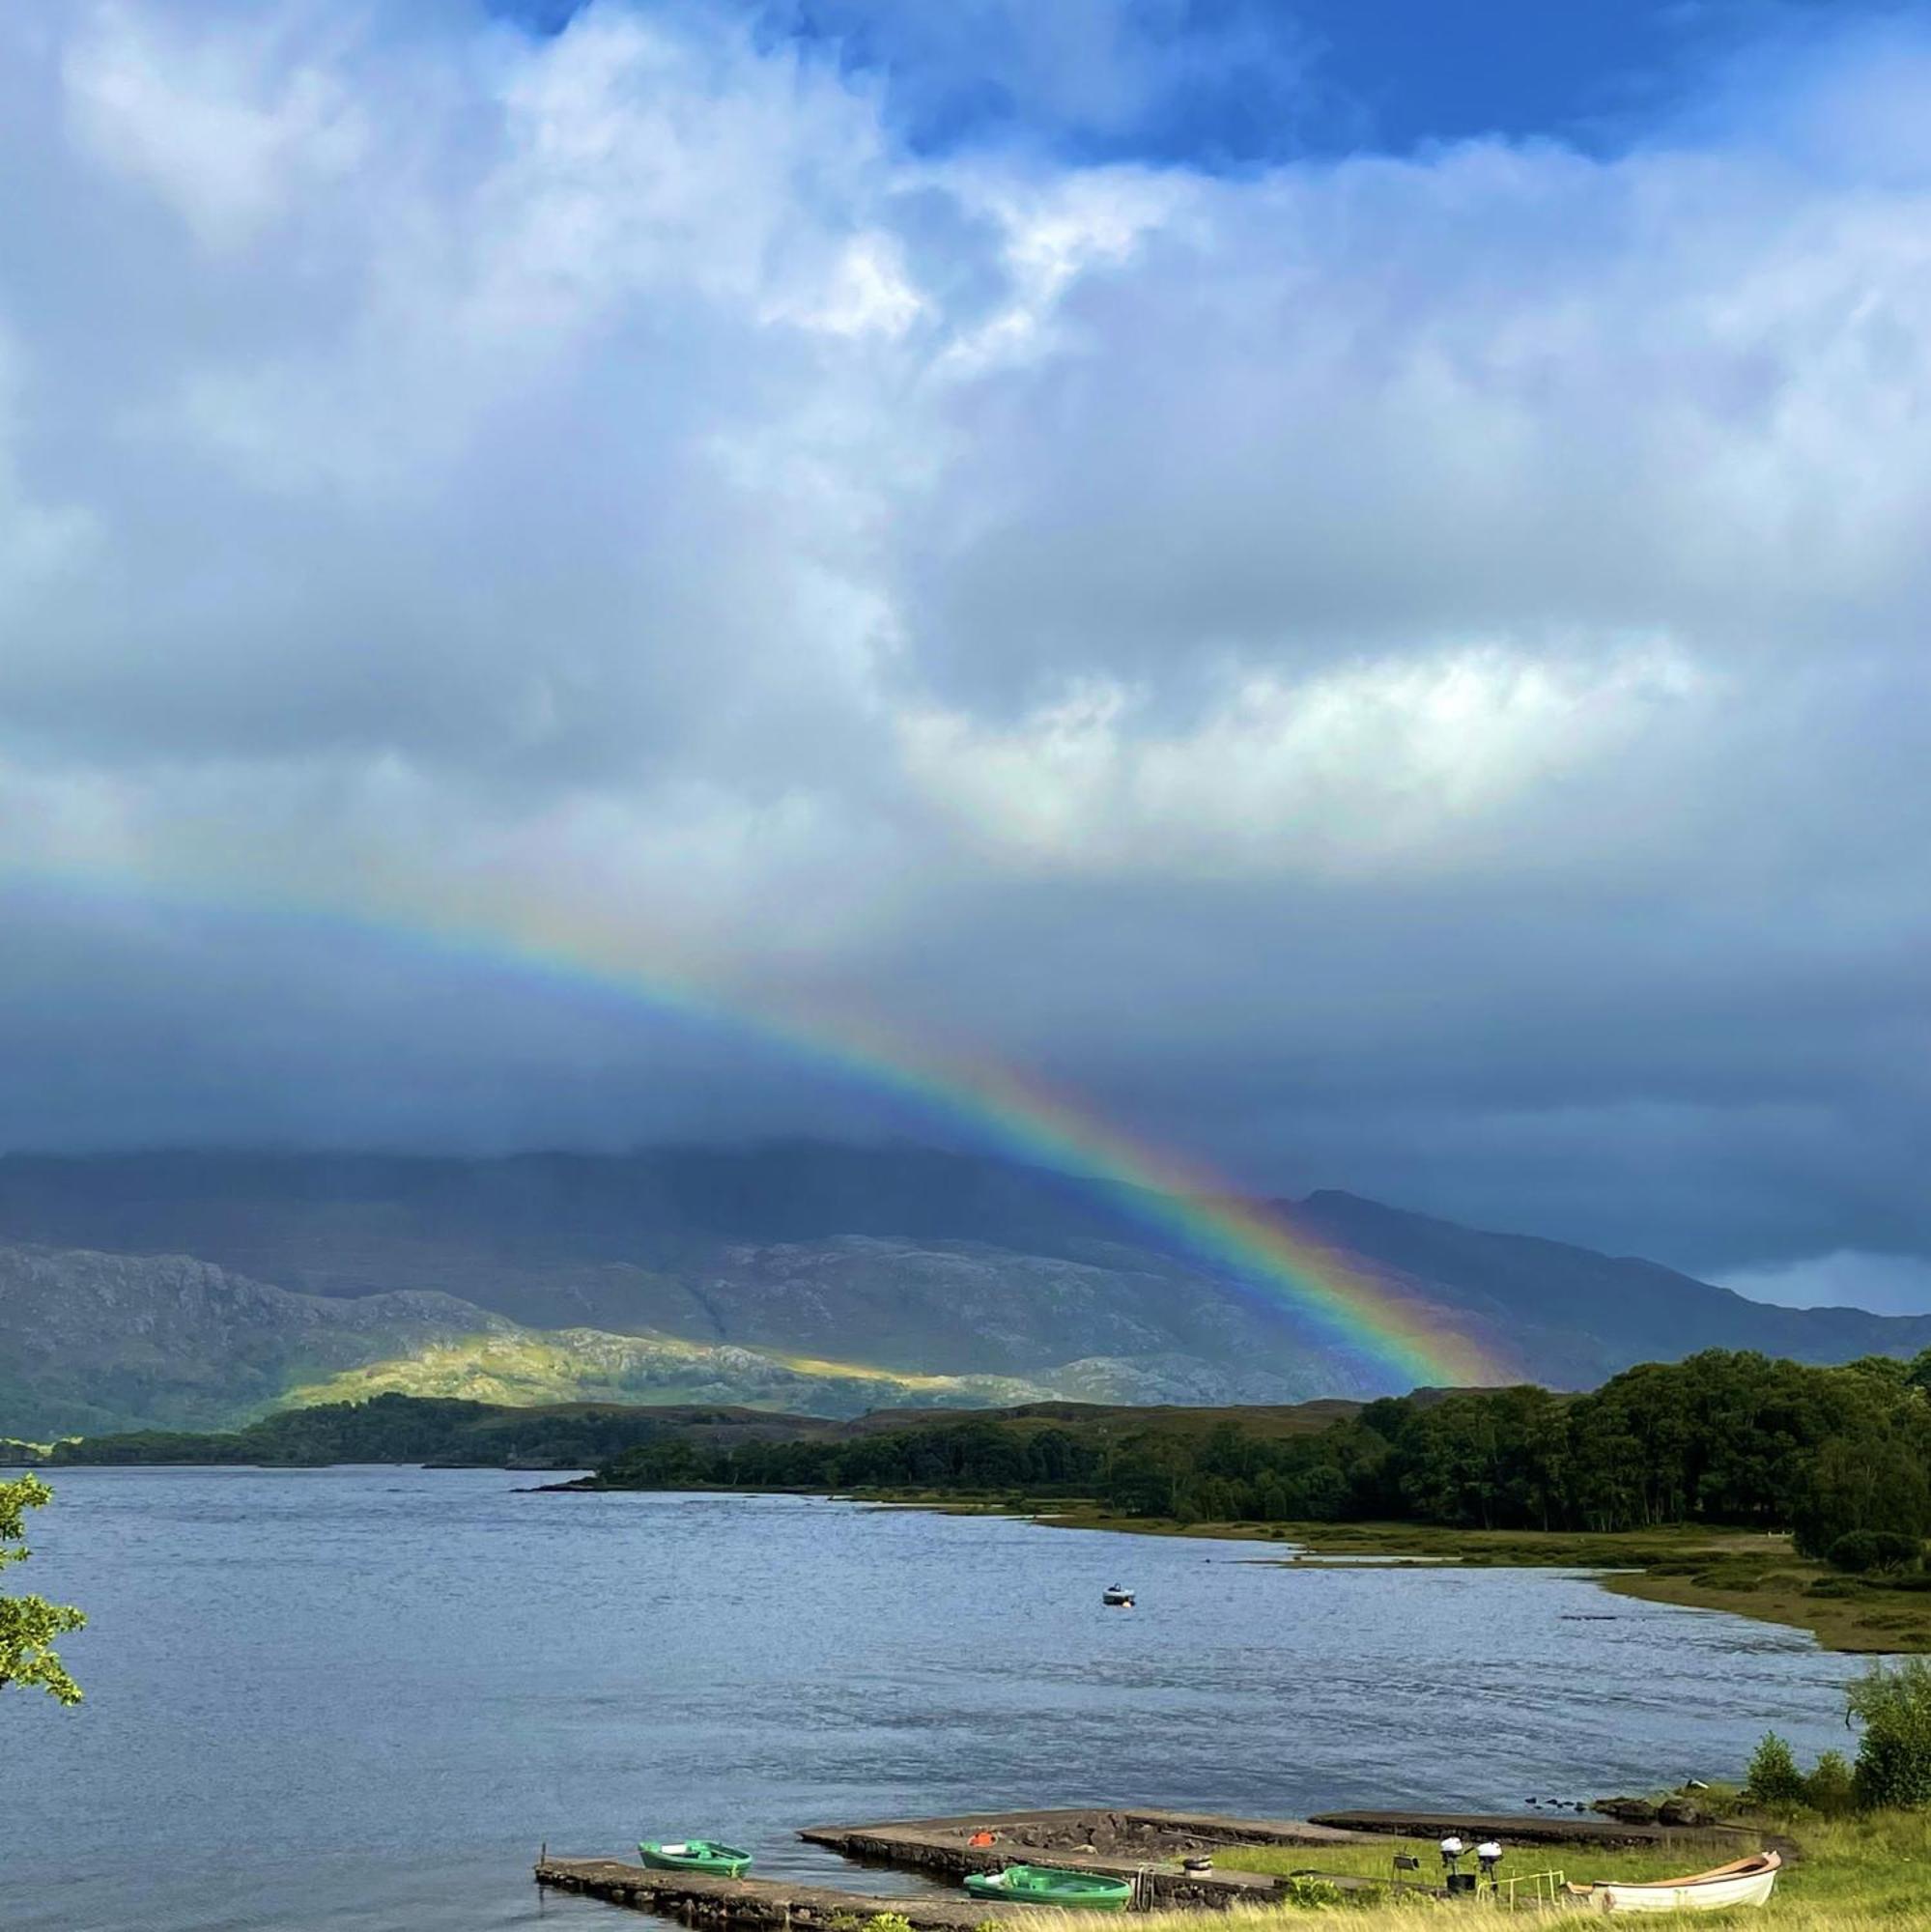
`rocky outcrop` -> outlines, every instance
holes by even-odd
[[[185,1255],[140,1256],[0,1244],[0,1435],[31,1439],[115,1427],[222,1427],[274,1403],[294,1383],[420,1347],[494,1330],[513,1333],[514,1324],[446,1294],[407,1290],[349,1300],[294,1293]]]

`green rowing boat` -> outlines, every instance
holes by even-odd
[[[677,1842],[639,1841],[639,1852],[645,1865],[653,1868],[692,1872],[736,1878],[752,1863],[752,1854],[722,1843],[705,1839],[691,1839]]]
[[[966,1889],[975,1897],[1041,1905],[1054,1905],[1089,1910],[1122,1910],[1132,1902],[1132,1882],[1091,1873],[1015,1863],[999,1872],[968,1874],[964,1881]]]

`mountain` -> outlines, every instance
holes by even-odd
[[[994,1376],[908,1376],[728,1345],[576,1329],[541,1333],[438,1292],[401,1291],[357,1297],[323,1297],[281,1290],[185,1256],[139,1257],[7,1244],[0,1255],[0,1437],[31,1441],[132,1429],[226,1428],[279,1406],[361,1401],[380,1394],[452,1396],[501,1405],[606,1402],[659,1405],[721,1403],[847,1418],[895,1404],[927,1407],[984,1407],[1091,1390],[1101,1397],[1163,1387],[1138,1364],[1110,1377],[1105,1363],[1067,1364],[1065,1375],[1038,1380]]]
[[[1907,1357],[1931,1345],[1931,1316],[1888,1317],[1855,1308],[1798,1309],[1759,1302],[1643,1259],[1612,1256],[1545,1238],[1481,1231],[1330,1189],[1283,1206],[1305,1228],[1336,1246],[1371,1256],[1380,1264],[1428,1283],[1434,1294],[1497,1335],[1549,1386],[1585,1388],[1638,1361],[1677,1359],[1707,1348],[1748,1348],[1808,1363],[1832,1363],[1874,1353]]]
[[[536,1154],[492,1159],[207,1151],[0,1159],[0,1435],[233,1424],[279,1404],[391,1391],[505,1401],[737,1402],[846,1416],[879,1404],[1012,1403],[1046,1396],[1114,1403],[1286,1403],[1385,1392],[1387,1375],[1149,1228],[1133,1202],[1014,1163],[923,1150],[799,1143],[742,1150],[672,1149],[623,1155]],[[1433,1324],[1471,1335],[1551,1386],[1585,1387],[1638,1360],[1673,1357],[1706,1346],[1753,1347],[1815,1362],[1931,1346],[1931,1319],[1767,1307],[1656,1264],[1525,1236],[1479,1231],[1335,1191],[1278,1205]]]
[[[25,1438],[131,1427],[216,1427],[276,1401],[292,1384],[368,1361],[513,1325],[444,1294],[407,1290],[339,1300],[291,1293],[187,1256],[134,1256],[0,1244],[0,1433]]]

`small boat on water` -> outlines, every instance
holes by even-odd
[[[969,1894],[980,1899],[1000,1899],[1026,1904],[1062,1906],[1085,1910],[1123,1910],[1132,1902],[1133,1883],[1092,1873],[1014,1863],[998,1872],[967,1874],[964,1883]]]
[[[1134,1607],[1134,1592],[1117,1584],[1106,1589],[1103,1593],[1103,1604],[1109,1606],[1122,1607]]]
[[[752,1855],[742,1850],[709,1839],[689,1839],[675,1842],[639,1841],[639,1854],[647,1867],[736,1878],[752,1863]]]
[[[1781,1863],[1780,1854],[1770,1850],[1699,1874],[1674,1879],[1637,1883],[1604,1882],[1567,1885],[1568,1894],[1585,1907],[1606,1913],[1659,1913],[1686,1910],[1716,1910],[1739,1906],[1761,1906],[1771,1898]]]

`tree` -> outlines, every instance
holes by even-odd
[[[12,1685],[42,1688],[65,1705],[80,1702],[82,1691],[62,1665],[53,1646],[55,1638],[82,1628],[86,1618],[72,1606],[50,1604],[38,1597],[0,1595],[0,1690]],[[24,1542],[25,1511],[43,1506],[51,1499],[51,1490],[36,1477],[30,1476],[0,1484],[0,1568],[25,1560],[31,1553]]]
[[[1869,1425],[1854,1435],[1833,1436],[1821,1444],[1801,1486],[1793,1515],[1797,1548],[1804,1554],[1828,1555],[1839,1542],[1857,1532],[1877,1532],[1910,1541],[1915,1548],[1931,1530],[1931,1488],[1919,1452],[1889,1430]]]
[[[1897,1573],[1916,1566],[1921,1557],[1923,1544],[1919,1537],[1888,1531],[1860,1529],[1849,1531],[1831,1544],[1825,1558],[1835,1568],[1853,1573],[1879,1572]]]
[[[1880,1662],[1847,1688],[1847,1719],[1863,1726],[1854,1776],[1858,1803],[1861,1808],[1914,1808],[1931,1805],[1931,1663],[1913,1656],[1891,1670]]]
[[[1749,1761],[1743,1795],[1754,1804],[1773,1811],[1789,1811],[1805,1802],[1805,1786],[1788,1742],[1774,1731],[1766,1733]]]

